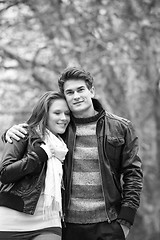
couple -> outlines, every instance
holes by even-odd
[[[12,229],[5,225],[0,221],[3,227],[0,236],[7,236],[2,239],[34,239],[38,240],[51,239],[57,240],[61,238],[61,218],[63,218],[62,240],[96,240],[100,239],[105,240],[118,240],[125,239],[128,234],[130,228],[133,224],[135,215],[139,205],[142,186],[142,174],[141,161],[137,154],[138,150],[138,140],[131,122],[127,120],[111,114],[104,110],[99,102],[94,97],[95,90],[93,84],[93,79],[91,75],[83,70],[78,68],[68,68],[63,72],[58,81],[61,94],[57,93],[46,93],[40,100],[27,123],[27,132],[22,126],[26,126],[25,124],[14,126],[6,132],[5,138],[9,142],[13,139],[13,144],[6,144],[0,169],[0,179],[2,183],[0,187],[0,214],[4,213],[4,220],[7,224],[7,216],[10,216],[9,223],[13,223],[12,217],[18,216],[26,223],[23,230],[21,222],[17,231],[16,228],[16,221]],[[27,185],[29,194],[21,194],[19,184],[19,182]],[[63,208],[61,205],[60,183],[62,178],[62,164],[64,172],[62,192],[63,196]],[[25,137],[17,142],[21,137]],[[15,237],[11,238],[12,233]],[[29,182],[32,188],[30,190]],[[58,97],[54,98],[56,94]]]

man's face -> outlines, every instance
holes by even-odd
[[[67,80],[64,84],[64,94],[65,96],[69,107],[75,117],[80,118],[89,117],[94,115],[94,110],[92,102],[92,98],[94,97],[94,87],[93,87],[89,90],[86,85],[85,81],[80,79],[79,80],[75,79],[70,79],[72,80]]]

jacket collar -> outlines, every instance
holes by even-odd
[[[98,100],[94,98],[92,100],[94,108],[97,112],[99,112],[104,111],[104,110],[99,100]]]

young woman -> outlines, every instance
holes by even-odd
[[[34,108],[30,117],[27,122],[28,126],[28,134],[26,138],[19,141],[13,140],[13,144],[7,143],[6,142],[0,166],[0,239],[35,240],[57,240],[61,239],[61,219],[62,215],[61,196],[62,170],[62,165],[68,150],[65,144],[59,135],[64,133],[70,120],[70,112],[66,102],[62,94],[57,92],[50,91],[44,94],[40,99]]]

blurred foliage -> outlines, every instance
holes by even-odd
[[[0,133],[13,124],[25,121],[38,98],[44,91],[53,89],[58,90],[57,81],[60,73],[68,66],[80,66],[91,73],[94,77],[97,96],[105,108],[114,113],[130,119],[135,125],[140,141],[140,155],[143,161],[144,179],[144,187],[141,199],[141,204],[134,225],[127,240],[157,240],[160,236],[160,142],[160,0],[82,0],[9,0],[0,2],[0,101],[0,122],[1,126]],[[4,145],[1,143],[0,147],[1,153]]]

